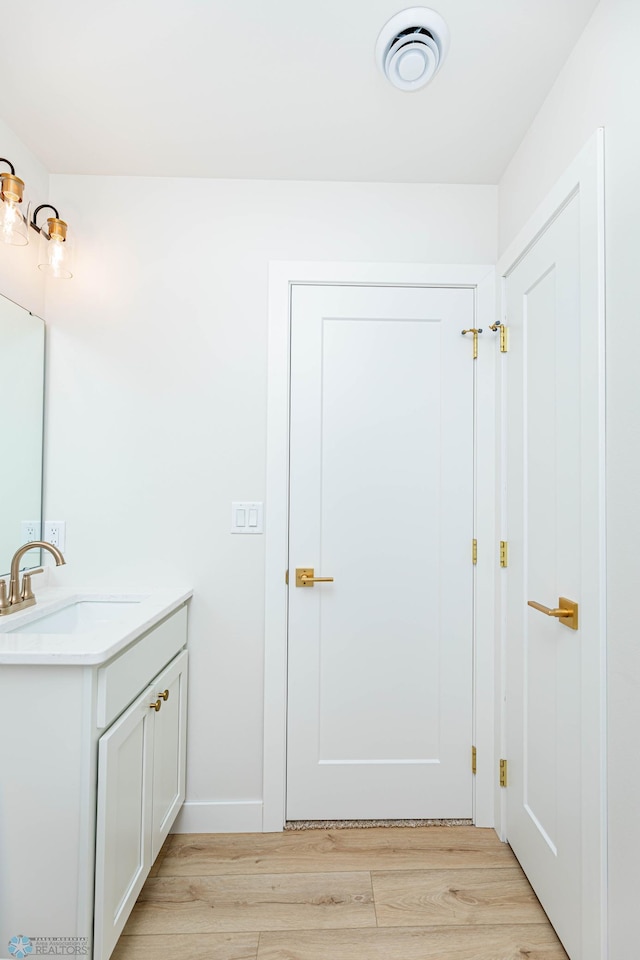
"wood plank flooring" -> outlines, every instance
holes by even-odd
[[[113,960],[375,960],[536,960],[568,960],[564,951],[509,847],[500,843],[494,831],[465,827],[426,827],[319,830],[266,834],[170,835],[144,887],[114,953]]]

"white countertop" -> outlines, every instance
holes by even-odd
[[[0,664],[29,665],[98,665],[106,662],[187,601],[194,593],[190,588],[166,589],[136,593],[104,593],[64,590],[52,588],[38,598],[36,605],[11,615],[0,617]],[[110,601],[137,601],[135,607],[123,612],[122,618],[99,626],[89,631],[71,634],[49,634],[36,632],[38,624],[34,622],[34,632],[11,633],[15,628],[24,626],[46,614],[53,613],[72,603],[80,601]]]

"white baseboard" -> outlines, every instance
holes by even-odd
[[[229,833],[262,832],[263,801],[202,802],[186,801],[182,807],[171,830],[172,833]]]

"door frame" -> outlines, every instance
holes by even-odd
[[[263,832],[278,832],[284,829],[286,802],[287,623],[288,589],[284,579],[288,564],[288,491],[291,288],[296,284],[448,286],[474,289],[476,322],[485,331],[481,340],[484,362],[476,364],[475,440],[476,454],[475,527],[479,546],[474,581],[474,650],[473,731],[478,760],[474,781],[473,814],[477,826],[494,826],[495,713],[494,704],[495,573],[497,562],[496,472],[495,362],[497,338],[488,329],[495,316],[495,265],[444,265],[285,261],[272,261],[269,265],[266,496],[268,513],[265,556],[264,742],[263,765]]]
[[[606,558],[605,308],[605,218],[604,129],[598,128],[499,260],[497,271],[501,322],[508,327],[506,308],[506,282],[509,275],[567,204],[578,195],[580,205],[581,313],[588,311],[596,330],[599,373],[597,397],[594,402],[598,423],[598,453],[599,593],[601,601],[599,613],[600,646],[597,659],[593,657],[582,674],[583,681],[598,697],[597,710],[587,714],[583,737],[583,769],[589,769],[588,758],[594,748],[598,753],[597,772],[583,784],[582,810],[583,824],[599,824],[598,850],[594,850],[590,843],[593,833],[588,827],[584,832],[582,848],[583,888],[597,883],[600,894],[599,936],[601,958],[607,957],[607,773],[606,712],[607,707]],[[498,635],[497,672],[499,676],[496,725],[498,756],[507,758],[506,673],[507,622],[506,618],[507,568],[497,580]],[[508,541],[506,509],[506,366],[508,353],[502,356],[496,372],[496,408],[498,415],[499,460],[498,469],[501,503],[498,509],[501,538]],[[496,828],[502,840],[506,840],[507,790],[496,788]],[[586,936],[593,936],[592,918],[582,918]]]

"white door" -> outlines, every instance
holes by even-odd
[[[506,279],[506,304],[510,349],[505,360],[507,375],[507,512],[509,559],[507,574],[507,755],[508,761],[507,838],[572,960],[599,957],[598,865],[601,840],[598,817],[599,752],[598,733],[599,698],[600,596],[598,417],[599,374],[597,312],[585,299],[581,198],[578,191]],[[529,605],[530,600],[552,611],[569,610],[568,600],[578,603],[578,630],[570,628],[571,618],[551,615]],[[592,935],[583,935],[590,922]]]
[[[296,285],[292,292],[287,790],[286,819],[467,818],[472,816],[472,780],[470,761],[472,718],[474,390],[473,343],[460,332],[474,326],[474,294],[471,289],[373,286]],[[334,581],[296,587],[296,567]]]

